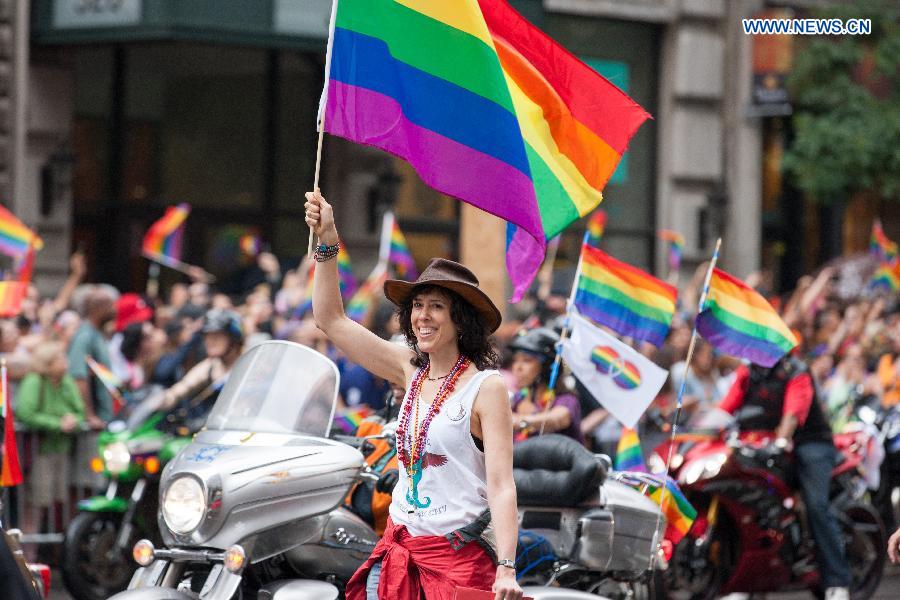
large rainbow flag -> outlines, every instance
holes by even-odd
[[[658,346],[662,345],[668,333],[675,308],[677,289],[643,271],[613,258],[597,248],[584,243],[581,255],[581,272],[577,285],[574,303],[579,312],[597,323],[609,327],[621,335],[651,342]]]
[[[43,247],[43,240],[35,232],[30,229],[5,207],[0,204],[0,253],[12,256],[21,256],[27,253],[30,247],[40,251]]]
[[[766,367],[771,367],[798,343],[795,336],[768,302],[757,292],[735,277],[719,269],[714,269],[710,281],[708,295],[696,322],[698,332],[720,352],[743,358]]]
[[[408,161],[428,185],[498,216],[517,227],[508,232],[507,265],[515,289],[513,301],[520,299],[541,266],[547,241],[600,204],[603,187],[615,169],[632,135],[649,115],[638,104],[527,21],[504,0],[340,0],[334,18],[322,120],[328,133],[386,150]]]
[[[166,262],[166,259],[180,261],[181,255],[184,223],[190,212],[190,206],[184,202],[175,206],[168,207],[163,217],[151,225],[143,240],[142,251],[147,258],[160,259],[160,262]]]

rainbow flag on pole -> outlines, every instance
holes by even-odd
[[[344,433],[350,435],[354,435],[362,422],[366,418],[372,414],[371,409],[366,405],[362,405],[354,408],[347,408],[342,411],[338,411],[335,415],[334,420],[334,425]]]
[[[604,233],[607,221],[607,212],[601,209],[596,209],[590,217],[587,226],[587,233],[588,231],[587,243],[598,248]]]
[[[4,419],[3,436],[0,445],[0,487],[9,487],[19,485],[24,481],[20,465],[14,427],[14,419],[12,405],[9,396],[6,365],[5,361],[0,369],[0,414]]]
[[[353,321],[360,322],[368,314],[372,306],[377,300],[383,289],[384,283],[387,278],[387,269],[385,263],[379,263],[347,303],[346,309],[346,313]]]
[[[617,447],[615,459],[615,469],[621,471],[632,471],[647,472],[647,468],[643,458],[639,437],[635,429],[624,427]]]
[[[337,261],[340,285],[340,290],[342,298],[346,298],[354,293],[357,287],[357,283],[352,271],[349,255],[344,245],[341,243],[337,257]]]
[[[674,544],[686,535],[697,516],[697,512],[684,495],[677,484],[670,477],[666,476],[665,481],[665,498],[662,500],[663,488],[662,484],[649,489],[649,497],[662,507],[662,512],[667,522],[667,531]]]
[[[190,212],[190,206],[184,202],[176,206],[168,207],[163,217],[151,225],[143,240],[142,251],[146,257],[160,259],[162,263],[167,259],[181,261],[183,230],[184,223]]]
[[[641,492],[662,507],[661,511],[667,522],[667,536],[676,544],[686,535],[697,516],[697,512],[684,495],[677,484],[671,477],[631,471],[614,473],[610,475],[616,480]],[[665,485],[665,499],[662,498]]]
[[[660,347],[666,338],[675,309],[677,290],[672,286],[634,267],[613,258],[597,248],[583,244],[581,256],[581,274],[578,280],[574,301],[575,306],[581,314],[602,325],[609,327],[621,335],[651,342]]]
[[[883,262],[891,263],[898,257],[898,245],[887,237],[882,227],[880,220],[876,220],[873,222],[870,240],[870,253],[876,256]]]
[[[26,295],[28,287],[28,282],[16,281],[10,281],[0,281],[0,317],[5,318],[16,316],[21,312],[21,305]]]
[[[38,236],[6,208],[0,205],[0,253],[12,256],[20,256],[26,254],[30,247],[40,251],[43,247],[43,240]]]
[[[402,279],[411,281],[416,279],[418,275],[415,262],[404,235],[400,229],[396,219],[393,214],[390,214],[391,224],[389,242],[388,261],[393,266],[398,277]]]
[[[88,367],[109,393],[113,400],[113,412],[116,413],[125,405],[125,400],[122,394],[123,383],[111,370],[88,355],[86,361]]]
[[[408,161],[429,186],[496,215],[517,227],[508,232],[507,266],[515,288],[514,300],[520,299],[541,266],[547,241],[600,204],[603,187],[615,169],[632,135],[649,115],[638,104],[519,15],[505,0],[457,0],[452,2],[420,0],[340,0],[333,15],[320,120],[328,133],[383,149]]]
[[[881,288],[893,292],[900,290],[900,263],[895,261],[893,264],[884,263],[877,269],[873,275],[869,285],[873,288]]]
[[[675,272],[679,270],[685,244],[685,237],[677,231],[664,229],[658,232],[658,237],[662,240],[668,243],[668,264],[670,273]]]
[[[734,276],[715,268],[710,281],[708,295],[696,322],[698,332],[720,352],[743,358],[760,365],[770,367],[777,363],[784,355],[796,346],[798,342],[795,336],[768,302],[757,292]]]

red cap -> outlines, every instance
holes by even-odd
[[[115,326],[116,332],[121,332],[130,324],[143,322],[151,320],[153,316],[153,310],[144,300],[140,295],[133,293],[127,293],[120,296],[116,303],[116,309],[117,313]]]

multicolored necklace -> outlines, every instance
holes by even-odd
[[[422,458],[425,452],[428,430],[433,419],[439,412],[443,404],[453,391],[460,377],[468,368],[471,362],[467,357],[460,355],[450,372],[446,377],[429,407],[428,412],[420,425],[419,408],[422,384],[429,374],[431,364],[427,364],[416,372],[409,389],[406,403],[400,416],[397,433],[397,450],[398,458],[412,481],[420,467]],[[409,428],[412,420],[412,429]]]

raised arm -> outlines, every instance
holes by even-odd
[[[317,325],[348,358],[372,373],[398,386],[405,387],[413,368],[410,362],[412,351],[382,339],[364,327],[348,318],[344,310],[339,287],[339,277],[336,258],[316,263],[314,279],[313,302],[313,314]],[[313,230],[322,245],[331,246],[339,243],[332,208],[318,191],[306,194],[306,222]]]

